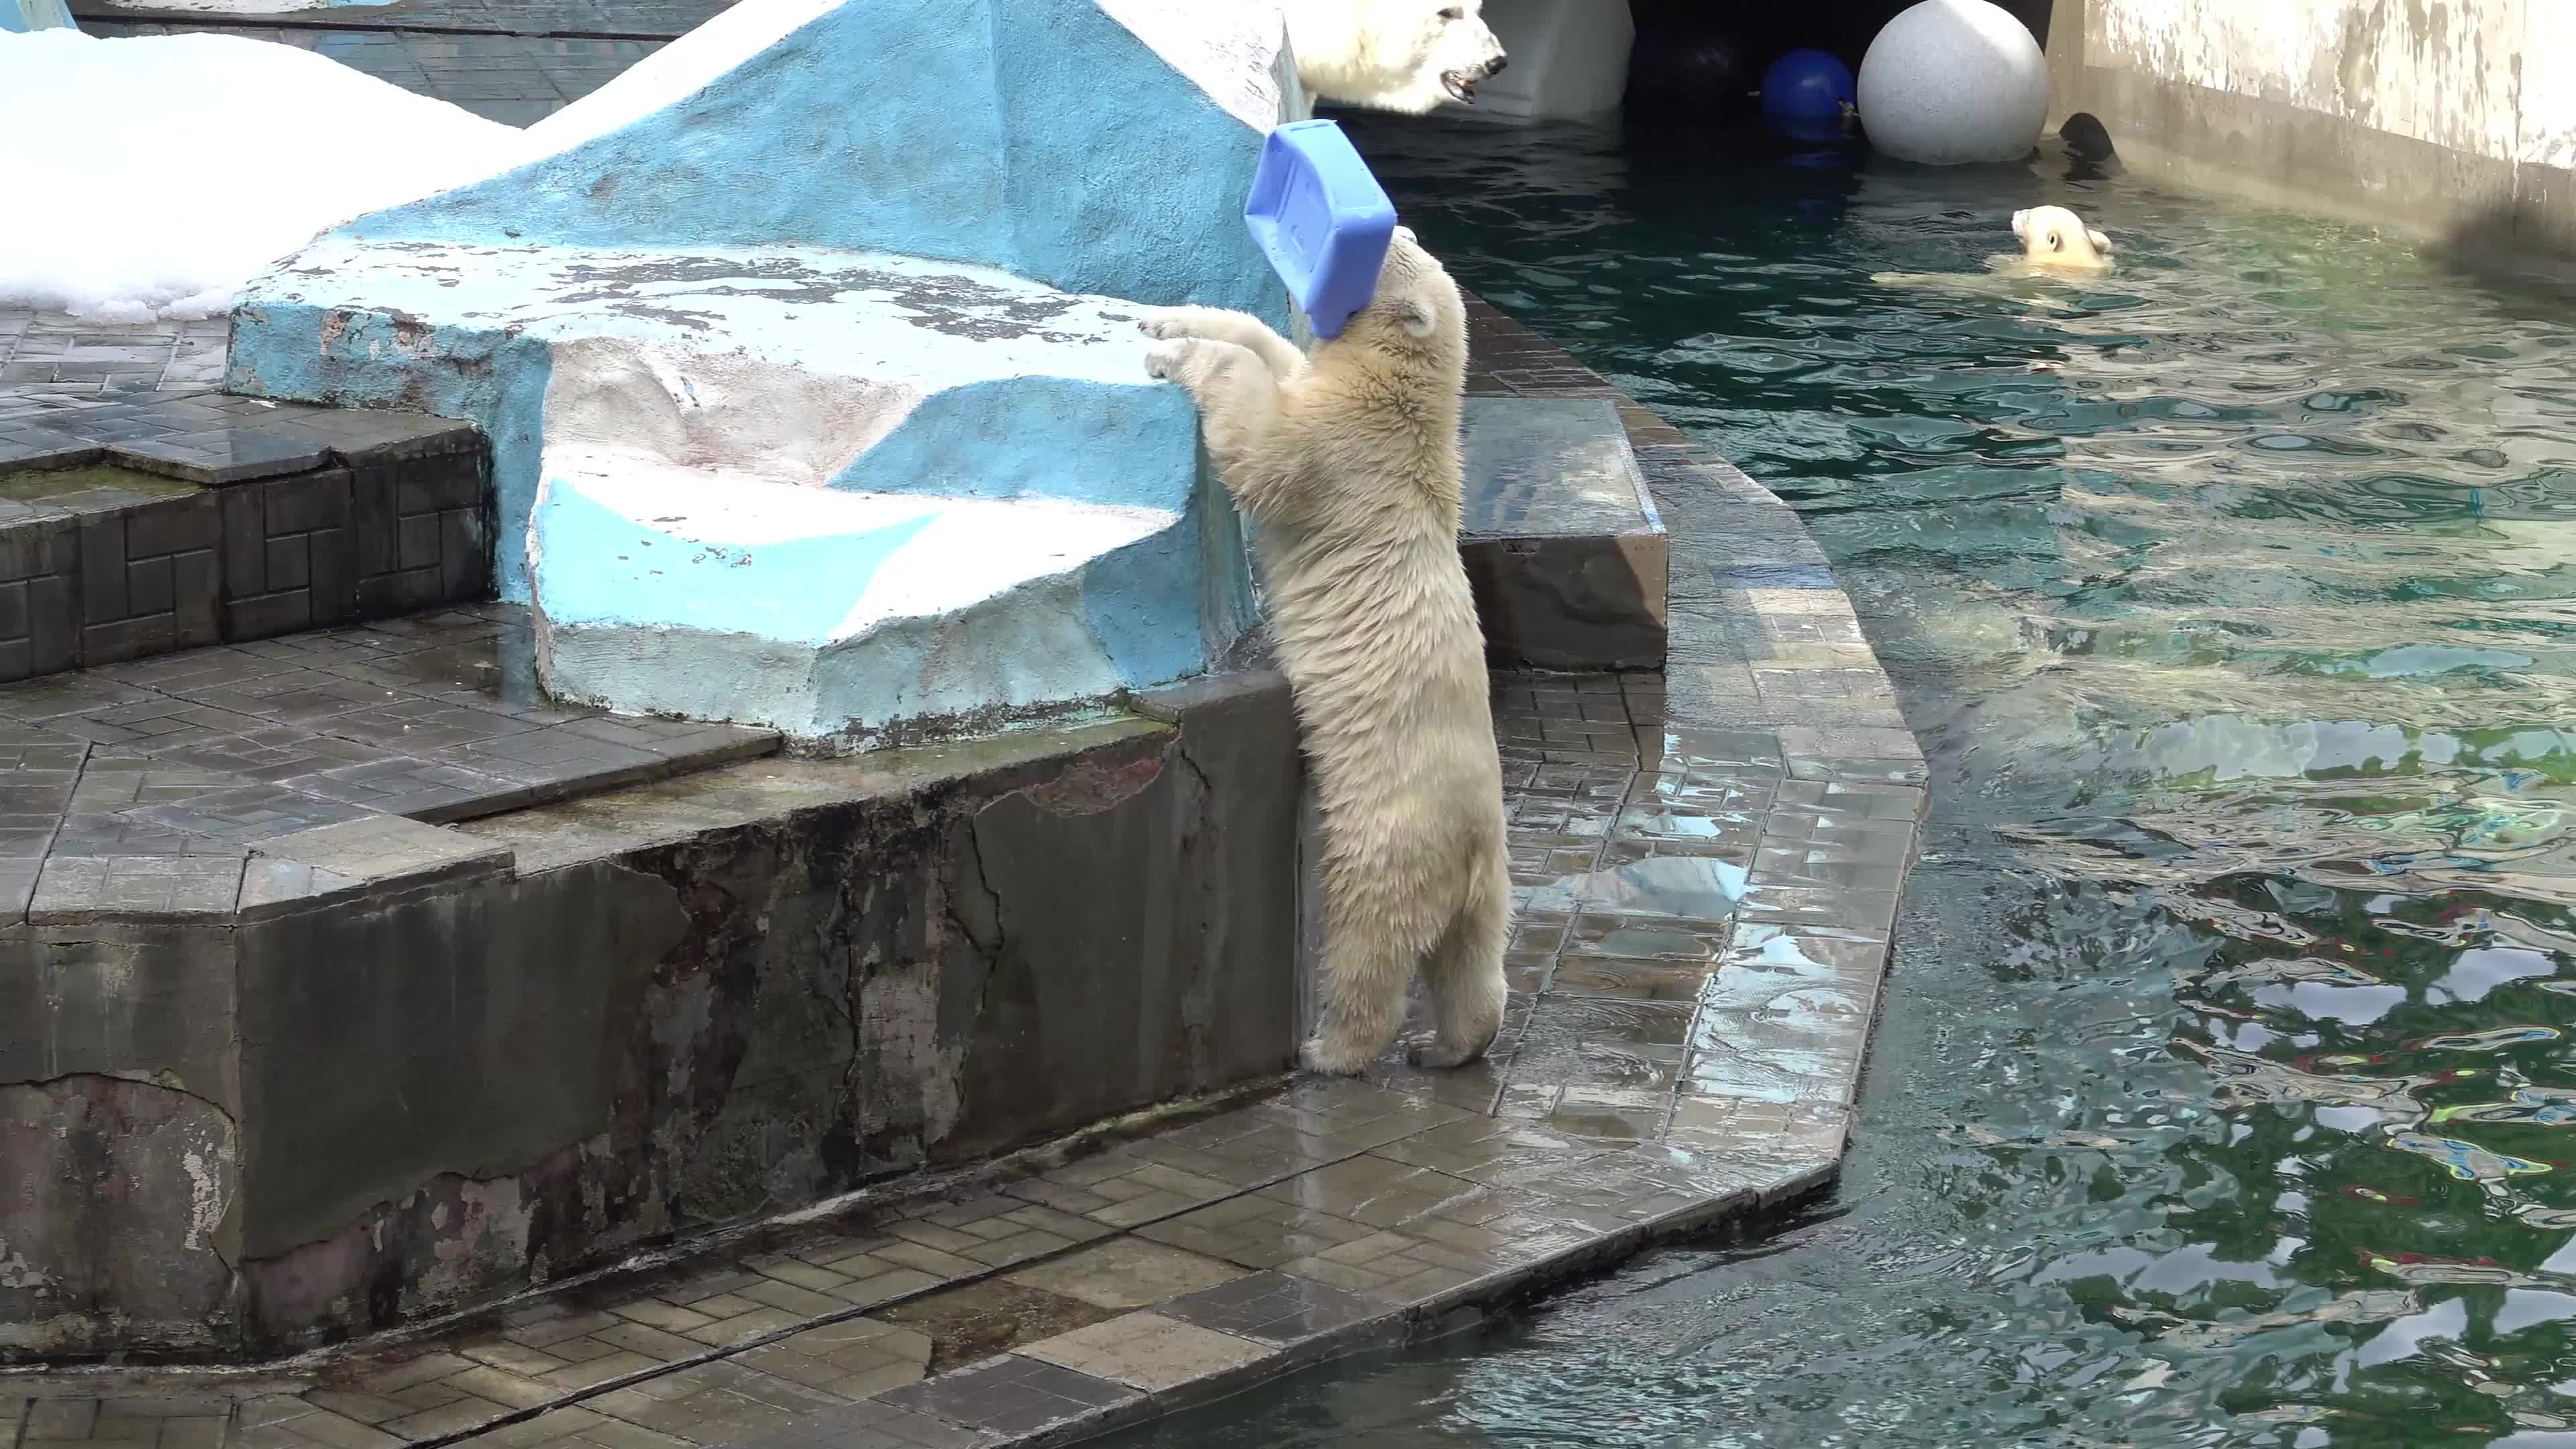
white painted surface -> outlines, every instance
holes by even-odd
[[[2535,5],[2526,0],[2525,32],[2520,51],[2523,61],[2517,160],[2576,170],[2576,0],[2546,0]]]
[[[1873,148],[1901,159],[1932,165],[2012,162],[2027,156],[2035,146],[2048,118],[2052,90],[2045,59],[2032,33],[2015,17],[1986,0],[1921,0],[1889,21],[1868,49],[1857,77],[1857,109]]]
[[[842,377],[911,378],[926,387],[1016,376],[1058,376],[1143,389],[1146,340],[1134,327],[1134,306],[1108,298],[1071,296],[995,269],[895,255],[780,248],[695,248],[680,253],[419,241],[373,242],[336,234],[318,239],[260,285],[262,299],[406,314],[442,327],[513,328],[560,341],[602,332],[661,341],[703,363],[729,353]],[[941,328],[908,295],[914,286],[980,326]],[[1032,308],[1043,322],[1015,322],[1013,311]]]
[[[2406,3],[2357,5],[2337,0],[2094,0],[2085,62],[2298,107],[2489,159],[2576,166],[2576,0],[2410,0]]]
[[[537,145],[533,155],[551,155],[644,118],[693,93],[772,46],[797,29],[836,7],[842,0],[742,0],[671,43],[660,48],[587,95],[528,128],[528,135]]]
[[[524,134],[292,46],[212,34],[101,38],[63,28],[21,34],[0,31],[0,135],[17,138],[0,167],[9,192],[0,232],[0,305],[64,309],[100,324],[200,318],[223,313],[250,275],[342,220],[488,174],[516,154]],[[233,142],[292,155],[277,165],[201,163],[176,142],[206,134],[211,123]]]
[[[1036,500],[986,500],[842,493],[760,482],[634,454],[567,455],[548,449],[548,478],[535,515],[537,646],[548,688],[562,697],[614,707],[770,726],[808,737],[855,730],[861,737],[894,721],[1097,699],[1132,684],[1087,622],[1086,570],[1102,557],[1175,527],[1176,513]]]
[[[1211,6],[1207,0],[1098,0],[1101,9],[1249,128],[1266,135],[1283,117],[1283,98],[1290,90],[1285,21],[1272,0],[1234,0],[1226,7]],[[1240,11],[1262,11],[1274,18],[1260,25],[1247,26]]]
[[[572,490],[625,524],[636,538],[661,538],[673,545],[660,557],[637,554],[618,571],[636,587],[618,613],[587,615],[584,620],[735,629],[770,620],[765,637],[819,646],[846,643],[899,618],[954,615],[1036,579],[1077,572],[1092,560],[1176,524],[1178,514],[1162,510],[1041,500],[1000,500],[855,493],[780,485],[626,449],[591,451],[549,446],[546,491]],[[763,557],[787,545],[893,532],[906,540],[868,571],[772,574],[762,568]]]
[[[749,351],[701,351],[637,337],[577,336],[554,346],[544,414],[548,467],[560,457],[631,457],[649,470],[692,467],[721,469],[730,479],[818,490],[911,414],[926,393],[918,378],[851,375],[779,362]]]
[[[1623,99],[1635,30],[1629,0],[1487,0],[1484,17],[1508,53],[1508,68],[1479,85],[1476,108],[1516,118],[1576,119],[1597,116],[1617,108]]]

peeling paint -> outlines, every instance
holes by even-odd
[[[237,1135],[230,1119],[203,1098],[165,1086],[118,1076],[78,1073],[40,1082],[0,1085],[0,1161],[9,1175],[0,1185],[0,1351],[45,1355],[92,1355],[131,1340],[199,1347],[222,1341],[231,1316],[231,1267],[221,1252],[238,1193]]]

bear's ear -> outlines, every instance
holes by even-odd
[[[1398,314],[1404,330],[1414,338],[1428,338],[1434,331],[1437,319],[1432,307],[1428,302],[1418,298],[1408,298],[1399,303]]]
[[[2089,230],[2088,235],[2093,247],[2099,252],[2106,255],[2110,254],[2113,249],[2111,239],[2104,233],[2098,230]]]

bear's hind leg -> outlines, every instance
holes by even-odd
[[[1307,1069],[1326,1074],[1358,1075],[1394,1042],[1402,1026],[1410,983],[1440,930],[1439,918],[1415,881],[1358,869],[1332,858],[1333,843],[1328,840],[1323,882],[1327,919],[1319,985],[1321,1000],[1315,1031],[1300,1053]]]
[[[1464,1066],[1484,1056],[1498,1034],[1509,996],[1503,961],[1510,929],[1511,897],[1507,854],[1498,840],[1483,855],[1465,901],[1424,964],[1436,1029],[1432,1040],[1412,1047],[1408,1057],[1417,1068],[1443,1070]]]
[[[1307,1070],[1328,1075],[1357,1076],[1394,1041],[1402,1024],[1408,984],[1418,955],[1377,942],[1358,942],[1338,947],[1328,938],[1324,954],[1324,1000],[1315,1031],[1300,1050],[1300,1061]]]

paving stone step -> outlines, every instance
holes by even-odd
[[[109,911],[225,915],[242,902],[246,858],[294,833],[388,816],[438,824],[494,814],[776,751],[774,732],[631,716],[551,703],[538,696],[525,609],[486,604],[176,653],[0,685],[0,788],[10,803],[0,822],[0,921],[68,919]],[[340,874],[369,874],[363,862],[342,862]]]
[[[491,597],[491,507],[481,435],[468,424],[419,414],[275,405],[213,393],[127,392],[78,398],[54,394],[0,396],[0,681],[22,680],[226,642],[239,643]]]
[[[1487,637],[1489,658],[1496,666],[1581,670],[1661,670],[1665,661],[1669,543],[1615,401],[1609,396],[1541,397],[1469,396],[1462,417],[1465,488],[1460,545]]]

